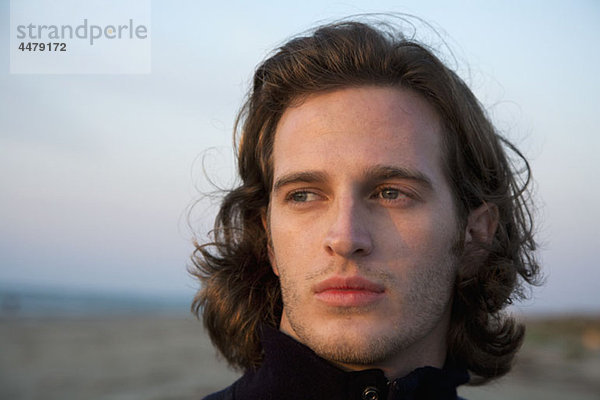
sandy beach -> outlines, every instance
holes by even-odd
[[[31,399],[98,399],[123,400],[146,399],[200,399],[205,395],[228,385],[237,377],[216,354],[200,323],[192,317],[176,316],[156,316],[134,317],[121,316],[86,318],[0,318],[0,399],[12,400]],[[537,320],[528,323],[529,335],[512,374],[489,386],[461,389],[461,394],[470,399],[582,399],[600,399],[600,318],[567,320]]]

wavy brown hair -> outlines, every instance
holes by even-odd
[[[442,120],[445,172],[452,189],[459,219],[464,225],[470,211],[485,203],[496,205],[499,216],[499,225],[492,243],[469,249],[459,242],[461,261],[456,280],[451,323],[448,335],[448,361],[464,366],[482,382],[506,373],[523,339],[525,329],[502,311],[513,299],[522,298],[525,285],[536,283],[539,268],[535,258],[531,207],[527,187],[531,179],[528,162],[513,145],[497,133],[477,99],[463,81],[425,46],[404,36],[392,26],[346,21],[320,27],[306,35],[292,39],[279,48],[256,68],[251,89],[236,122],[237,163],[241,184],[225,194],[208,244],[195,244],[192,272],[202,283],[192,305],[193,312],[203,320],[213,342],[232,366],[247,370],[259,366],[263,355],[258,335],[261,324],[278,325],[283,311],[279,281],[272,271],[267,252],[267,235],[261,218],[268,208],[273,176],[272,155],[274,136],[279,119],[289,105],[310,94],[352,86],[379,85],[409,89],[422,95],[438,113]]]

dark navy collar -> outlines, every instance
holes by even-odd
[[[389,382],[381,370],[373,369],[347,372],[336,367],[320,357],[309,348],[273,327],[265,326],[261,332],[261,341],[264,352],[264,358],[260,367],[254,371],[249,371],[232,386],[234,398],[243,400],[270,399],[293,399],[364,400],[389,400],[404,399],[408,400],[427,399],[457,399],[456,387],[469,381],[469,375],[465,369],[447,366],[442,369],[431,367],[418,368],[405,377]]]

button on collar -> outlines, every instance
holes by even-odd
[[[379,392],[377,388],[372,386],[369,386],[364,389],[362,393],[362,399],[365,400],[379,400]]]

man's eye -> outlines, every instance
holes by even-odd
[[[397,189],[389,187],[386,187],[381,189],[376,193],[375,197],[383,200],[390,201],[398,200],[407,199],[410,197],[403,192]]]
[[[305,202],[312,201],[316,199],[316,194],[310,192],[304,191],[298,191],[290,194],[288,197],[289,200],[295,202]]]
[[[388,189],[383,189],[380,193],[380,197],[384,199],[390,200],[394,200],[398,198],[401,194],[398,190],[394,189],[386,188]]]

